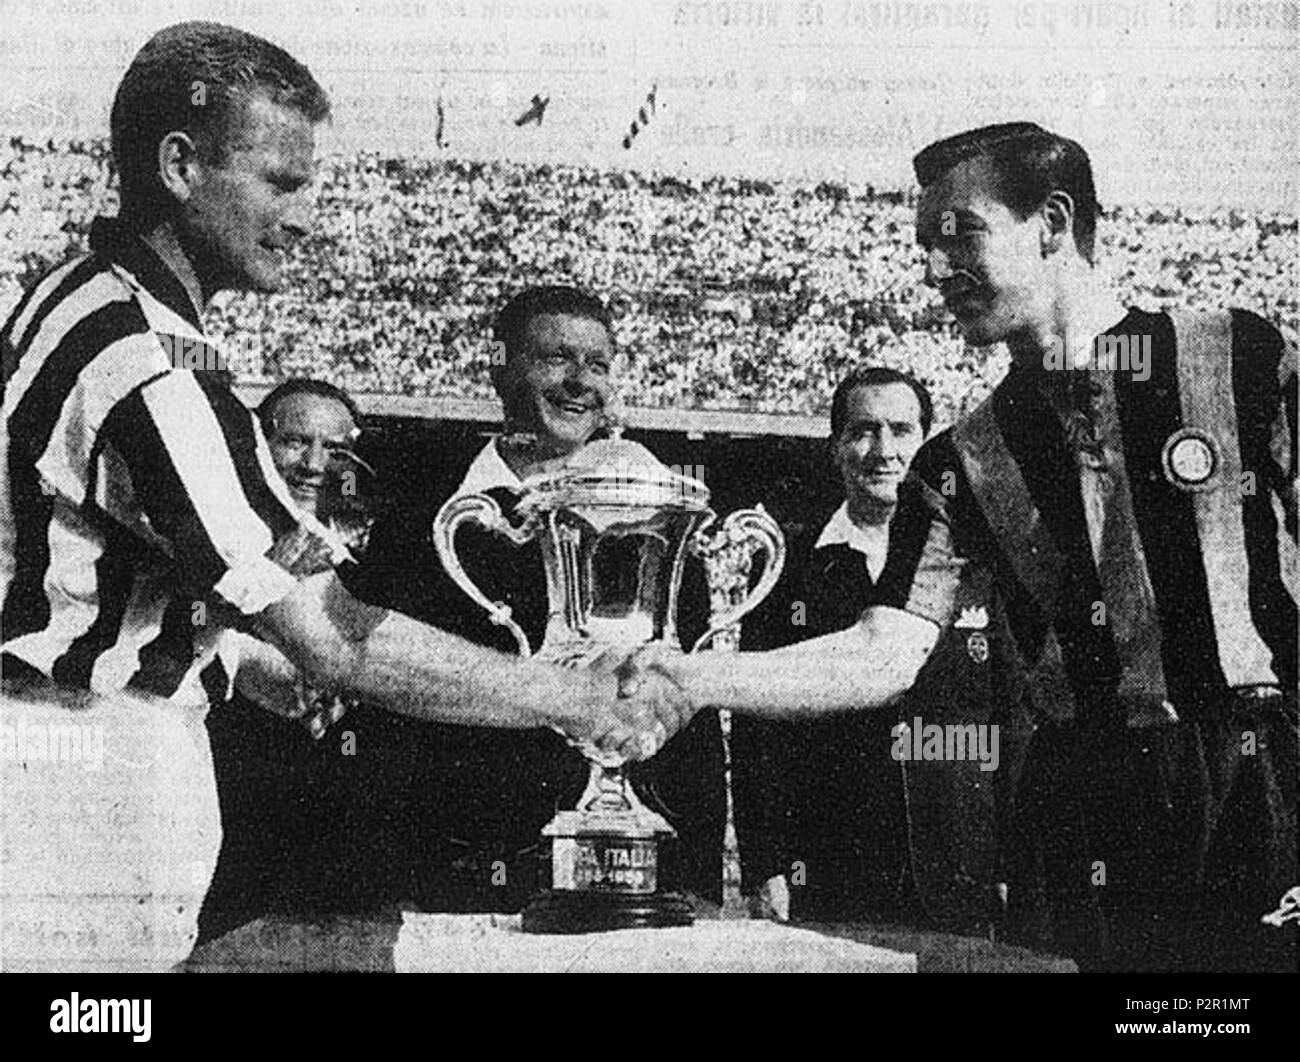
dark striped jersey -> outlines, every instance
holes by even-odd
[[[3,366],[3,430],[0,445],[0,587],[3,651],[61,683],[107,692],[132,684],[169,697],[193,681],[214,655],[221,617],[253,616],[294,589],[297,578],[267,554],[275,543],[313,519],[302,517],[279,477],[255,419],[230,391],[223,372],[187,369],[184,354],[217,349],[204,339],[197,311],[180,282],[147,245],[104,218],[92,228],[91,253],[53,270],[28,291],[0,331]]]
[[[979,559],[993,568],[1006,595],[1013,632],[1026,659],[1037,660],[1046,645],[1058,652],[1078,710],[1095,716],[1126,712],[1125,687],[1184,711],[1211,704],[1232,686],[1279,685],[1293,690],[1297,680],[1296,401],[1294,353],[1270,324],[1244,310],[1196,318],[1132,311],[1105,335],[1147,345],[1149,373],[1119,359],[1071,370],[1082,385],[1080,431],[1044,397],[1035,374],[1016,367],[981,407],[924,445],[912,470],[944,508],[953,554]]]

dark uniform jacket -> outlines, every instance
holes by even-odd
[[[998,883],[1005,881],[1014,784],[1028,723],[1023,711],[1021,672],[1010,649],[1002,613],[987,571],[969,564],[961,576],[956,612],[911,691],[894,707],[806,722],[770,722],[736,717],[733,721],[733,772],[737,826],[745,889],[754,889],[774,873],[788,875],[793,916],[813,920],[870,919],[921,922],[952,931],[984,931],[1001,916]],[[785,525],[790,560],[780,588],[747,624],[745,649],[781,646],[845,629],[870,605],[897,605],[912,582],[930,517],[919,489],[906,483],[891,529],[889,554],[879,581],[873,583],[862,554],[843,544],[813,548],[832,510],[823,510],[802,526]],[[919,725],[998,727],[997,769],[982,770],[974,741],[964,746],[967,759],[915,759]]]

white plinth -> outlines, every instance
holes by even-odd
[[[543,935],[523,933],[518,915],[439,915],[406,913],[393,956],[397,972],[855,972],[916,973],[916,956],[764,921],[701,920],[691,927],[628,930],[580,935]]]

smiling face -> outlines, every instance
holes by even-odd
[[[996,176],[988,159],[976,157],[960,163],[923,190],[918,205],[917,240],[927,254],[926,283],[938,289],[966,339],[975,346],[1014,341],[1018,336],[1032,334],[1049,318],[1051,298],[1048,266],[1043,252],[1044,220],[1037,211],[1022,220],[998,198]]]
[[[599,321],[568,314],[542,314],[529,319],[517,348],[508,352],[508,360],[496,382],[511,430],[536,433],[540,452],[553,457],[569,453],[583,445],[601,425],[603,412],[611,396],[617,361],[610,332]]]
[[[833,460],[842,477],[850,515],[857,522],[878,523],[888,519],[897,503],[899,487],[906,475],[911,462],[924,440],[920,401],[911,387],[903,382],[857,386],[849,396],[843,428],[832,444]]]
[[[288,249],[308,231],[311,216],[315,142],[313,123],[298,111],[271,103],[264,95],[254,95],[245,106],[242,125],[235,133],[220,165],[195,159],[189,197],[181,207],[181,233],[206,294],[228,289],[273,292],[282,289]]]
[[[267,437],[273,460],[295,501],[304,509],[326,521],[341,506],[345,472],[351,470],[355,475],[355,466],[340,455],[351,451],[357,431],[357,426],[346,406],[331,397],[298,391],[287,396],[276,405]]]

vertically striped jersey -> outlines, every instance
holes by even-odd
[[[184,356],[204,340],[198,312],[179,280],[146,244],[108,219],[99,219],[91,232],[92,253],[54,269],[27,292],[0,331],[3,377],[3,427],[0,438],[0,580],[3,650],[61,683],[108,693],[130,683],[170,696],[210,661],[219,629],[211,615],[226,605],[249,617],[290,592],[296,578],[266,556],[276,540],[297,528],[302,518],[282,482],[254,417],[231,393],[222,373],[185,368]]]

